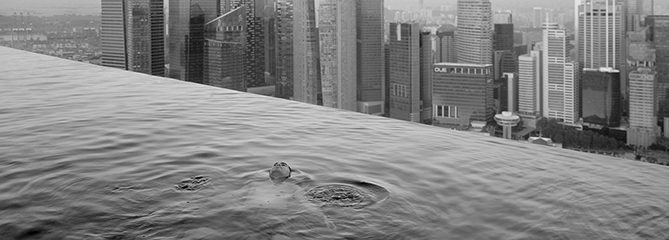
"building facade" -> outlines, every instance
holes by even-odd
[[[102,0],[101,42],[102,48],[102,65],[112,67],[159,76],[165,76],[165,37],[163,1],[159,0]]]
[[[205,24],[217,17],[220,12],[220,2],[217,0],[169,0],[169,36],[168,40],[169,52],[168,64],[169,62],[168,77],[198,83],[204,83],[204,67]]]
[[[656,98],[658,86],[657,71],[655,66],[656,60],[656,50],[654,44],[649,41],[649,27],[644,27],[628,33],[628,45],[629,81],[629,127],[627,135],[627,143],[634,146],[647,147],[656,142],[658,136],[660,136],[657,116],[659,103]]]
[[[357,111],[357,32],[356,1],[350,0],[343,1],[337,0],[324,0],[320,2],[319,15],[319,29],[322,91],[323,97],[323,105],[327,107],[343,109],[351,111]]]
[[[457,29],[455,35],[457,63],[485,64],[492,64],[493,47],[492,39],[493,33],[491,4],[489,0],[458,0],[457,5]]]
[[[203,68],[204,74],[203,79],[205,84],[218,87],[241,91],[246,91],[246,83],[243,68],[245,53],[246,35],[245,7],[240,7],[230,11],[206,24]]]
[[[542,58],[541,51],[531,51],[529,54],[523,55],[518,58],[519,65],[518,78],[518,114],[523,119],[524,125],[536,126],[536,121],[542,114],[543,100],[542,95],[543,85],[542,76],[543,72],[542,65]]]
[[[579,2],[576,14],[578,19],[577,26],[577,39],[578,61],[583,68],[597,69],[600,68],[611,68],[619,70],[625,65],[625,56],[624,52],[625,36],[625,13],[624,2],[620,0],[578,0]]]
[[[315,4],[313,0],[293,1],[293,28],[292,32],[293,48],[293,99],[301,102],[313,104],[318,104],[318,94],[321,87],[320,70],[319,43],[318,29],[316,27],[316,23]]]
[[[276,0],[276,60],[276,67],[275,96],[280,98],[291,99],[293,98],[294,90],[294,48],[294,20],[294,8],[295,0]]]
[[[416,23],[390,23],[390,75],[389,87],[390,89],[390,108],[389,116],[396,119],[415,122],[420,122],[420,115],[421,71],[420,64],[421,60],[420,55],[420,26]]]
[[[384,50],[383,46],[384,38],[384,0],[356,0],[357,20],[357,82],[358,80],[357,89],[358,93],[357,98],[359,105],[358,111],[369,114],[379,115],[383,115],[383,99],[384,59]]]
[[[543,87],[543,116],[549,118],[553,118],[568,124],[575,124],[579,119],[579,80],[579,75],[580,69],[578,63],[570,61],[566,48],[567,35],[565,29],[559,29],[557,23],[544,23],[543,60],[542,59],[543,75]]]
[[[434,60],[433,45],[433,35],[428,31],[422,31],[419,33],[420,41],[420,61],[419,65],[420,69],[420,114],[421,112],[420,121],[426,123],[431,122],[432,116],[432,77]]]
[[[646,23],[649,27],[650,40],[654,45],[656,52],[656,59],[655,63],[657,74],[657,79],[656,98],[658,109],[658,118],[663,119],[669,116],[669,16],[665,15],[660,16],[656,15],[654,16],[650,16],[646,19]]]
[[[439,126],[454,127],[469,127],[474,121],[487,123],[493,120],[494,113],[493,84],[493,76],[492,65],[467,64],[457,63],[438,63],[434,65],[433,76],[432,98],[433,110],[434,124]]]
[[[638,146],[647,147],[655,143],[657,138],[661,134],[658,134],[659,130],[657,124],[656,108],[654,91],[657,85],[656,80],[657,73],[650,68],[642,67],[631,71],[629,75],[630,89],[629,127],[627,137],[627,143],[631,145]]]
[[[244,71],[245,72],[246,84],[249,89],[254,88],[261,88],[271,86],[276,78],[276,66],[273,64],[276,63],[276,53],[274,25],[276,20],[275,17],[275,5],[273,1],[263,0],[232,0],[231,3],[232,8],[245,7],[246,11],[246,32],[246,43]]]
[[[619,126],[622,113],[621,97],[620,92],[620,72],[611,68],[591,69],[585,68],[582,73],[581,78],[580,94],[581,96],[581,115],[583,119],[583,124],[598,129],[606,127],[611,128]]]

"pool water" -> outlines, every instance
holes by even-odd
[[[243,93],[64,60],[0,47],[0,222],[0,235],[8,239],[669,239],[669,168],[632,161],[516,142]],[[281,185],[269,180],[268,169],[279,160],[300,171]],[[341,204],[322,204],[333,200],[313,201],[316,195],[341,200]],[[328,184],[336,189],[321,189]]]

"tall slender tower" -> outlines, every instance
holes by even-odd
[[[522,117],[523,121],[529,123],[528,125],[535,126],[538,118],[542,113],[542,89],[542,60],[541,51],[532,51],[528,54],[524,55],[518,57],[519,66],[518,77],[518,98],[519,115]]]
[[[320,71],[319,48],[319,42],[318,31],[316,27],[316,22],[315,5],[314,0],[301,0],[293,2],[293,33],[292,37],[293,43],[293,98],[297,101],[313,104],[318,104],[318,94],[320,86]]]
[[[420,94],[422,89],[420,88],[421,72],[420,64],[421,60],[420,55],[420,28],[418,23],[390,23],[390,86],[390,117],[397,119],[415,122],[420,122]]]
[[[125,0],[102,0],[101,13],[101,30],[100,34],[102,54],[101,58],[103,66],[113,67],[123,69],[127,69],[126,42],[126,22],[125,11],[126,7]]]
[[[323,99],[323,105],[329,107],[343,109],[353,111],[357,111],[357,33],[356,0],[323,0],[320,2],[319,17],[319,27],[321,72]]]
[[[294,8],[295,0],[276,0],[276,20],[275,24],[276,38],[276,59],[275,61],[277,78],[275,84],[275,96],[281,98],[289,99],[293,97],[294,77],[293,68],[294,60],[293,56],[294,38]]]
[[[113,67],[159,76],[165,76],[165,71],[164,66],[165,62],[164,41],[164,23],[163,0],[102,0],[102,29],[101,33],[102,55],[102,64],[105,66]]]
[[[383,91],[384,65],[384,50],[383,46],[384,38],[384,0],[356,0],[357,4],[357,54],[358,72],[357,76],[358,86],[358,94],[357,98],[360,112],[379,115],[383,114]]]
[[[655,62],[657,75],[657,83],[656,94],[658,110],[657,116],[661,119],[669,116],[669,16],[665,15],[656,15],[647,17],[646,23],[649,27],[650,35],[650,40],[653,44],[656,50],[656,58]]]
[[[458,8],[457,13],[457,28],[455,36],[456,46],[456,56],[459,63],[488,64],[492,64],[492,35],[493,37],[491,2],[488,0],[458,0],[457,4]]]
[[[543,38],[543,117],[546,117],[560,120],[568,124],[575,124],[579,119],[579,105],[580,101],[578,97],[579,77],[579,64],[570,61],[566,48],[566,31],[563,29],[559,29],[557,23],[544,23]]]

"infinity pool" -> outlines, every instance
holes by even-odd
[[[69,61],[0,47],[0,221],[0,237],[11,239],[669,239],[669,168],[637,162],[510,141],[248,94]],[[329,183],[366,194],[365,204],[358,207],[322,204],[310,200],[307,193]],[[284,161],[297,171],[282,185],[269,181],[268,170],[277,161]]]

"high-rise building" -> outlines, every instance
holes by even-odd
[[[276,69],[275,96],[281,98],[289,99],[293,97],[294,91],[294,70],[293,66],[294,62],[294,37],[294,8],[295,0],[277,0],[276,3],[276,59]]]
[[[511,22],[506,24],[494,24],[493,45],[493,51],[508,50],[513,50],[514,44],[514,26]]]
[[[518,112],[526,125],[534,127],[538,118],[541,116],[543,104],[542,101],[542,77],[543,71],[541,66],[542,60],[541,51],[532,51],[528,54],[524,55],[518,57],[519,66],[518,77]]]
[[[605,127],[618,127],[620,123],[622,107],[621,103],[620,86],[620,72],[611,68],[591,69],[585,68],[582,73],[581,78],[580,94],[581,98],[581,114],[584,125],[599,129]]]
[[[627,143],[631,145],[647,147],[655,143],[659,131],[658,130],[656,113],[654,92],[656,85],[656,72],[647,67],[642,67],[632,71],[629,73],[630,89],[629,127],[627,137]]]
[[[357,99],[359,103],[359,112],[370,114],[383,115],[383,95],[384,63],[384,50],[383,46],[384,36],[384,0],[356,0],[357,18],[357,82]]]
[[[495,112],[494,110],[492,65],[467,64],[457,63],[438,63],[434,65],[433,80],[432,97],[434,125],[452,127],[469,127],[474,121],[486,123],[492,120]]]
[[[655,69],[656,57],[656,51],[654,45],[649,41],[648,37],[649,29],[646,27],[628,33],[628,46],[629,80],[629,126],[627,134],[627,144],[636,146],[647,147],[655,143],[656,139],[659,135],[659,131],[657,123],[657,104],[656,100],[657,78],[657,73]]]
[[[352,0],[342,1],[338,0],[322,0],[320,3],[319,14],[319,31],[320,45],[321,77],[323,100],[323,106],[342,109],[353,111],[357,111],[357,31],[356,2]]]
[[[514,46],[514,25],[511,23],[501,23],[499,24],[494,24],[493,45],[493,65],[495,73],[495,79],[499,79],[503,73],[517,73],[517,55],[515,55]]]
[[[246,10],[246,19],[247,23],[246,28],[246,44],[244,70],[245,74],[246,84],[249,89],[266,87],[273,84],[273,78],[276,77],[276,66],[272,65],[276,62],[276,54],[274,32],[274,16],[275,10],[274,2],[267,0],[232,0],[231,4],[232,8],[244,6]]]
[[[452,63],[457,62],[455,46],[455,31],[437,31],[437,41],[435,62],[439,63],[440,62],[450,62]]]
[[[102,57],[102,65],[112,67],[159,76],[165,76],[164,25],[163,0],[102,0],[101,33]]]
[[[549,118],[557,119],[568,124],[575,124],[579,119],[579,104],[580,102],[578,94],[579,80],[579,63],[571,62],[566,49],[567,38],[565,29],[559,29],[557,23],[544,23],[543,60],[542,59],[543,72],[543,116]]]
[[[492,37],[493,33],[492,24],[492,17],[491,4],[489,0],[458,0],[457,21],[457,29],[455,35],[457,61],[460,63],[485,64],[491,64],[493,55],[492,44]]]
[[[318,29],[316,27],[316,17],[314,0],[301,0],[293,2],[293,28],[292,32],[293,50],[293,99],[297,101],[313,104],[318,104],[318,94],[321,87],[320,80],[319,43]],[[279,43],[282,40],[278,39]]]
[[[431,122],[432,116],[432,77],[434,60],[433,47],[433,35],[428,31],[420,31],[420,61],[419,65],[420,69],[420,110],[421,114],[420,118],[422,123]]]
[[[217,17],[220,12],[220,4],[219,0],[169,0],[169,36],[168,40],[169,44],[169,77],[186,81],[198,83],[204,83],[204,51],[205,39],[204,41],[205,24]]]
[[[203,82],[208,85],[241,91],[246,91],[246,86],[243,68],[245,54],[244,53],[246,41],[245,30],[246,25],[245,16],[246,11],[244,7],[240,7],[230,11],[206,24],[203,69]]]
[[[579,2],[576,14],[578,19],[577,28],[578,62],[585,68],[597,69],[600,68],[611,68],[619,70],[626,64],[624,52],[625,36],[625,12],[624,3],[620,0],[578,0]]]
[[[420,95],[421,91],[420,82],[421,78],[420,57],[420,26],[416,23],[390,23],[390,97],[390,117],[397,119],[416,122],[420,122]]]
[[[101,59],[103,66],[113,67],[123,69],[127,69],[126,43],[125,30],[126,32],[125,15],[125,0],[102,0],[101,13],[101,29],[100,33],[102,54]]]
[[[655,64],[657,73],[657,87],[656,96],[658,107],[658,118],[663,119],[669,116],[669,16],[665,15],[655,15],[647,17],[646,24],[649,26],[650,40],[654,45],[656,50],[656,60]]]

